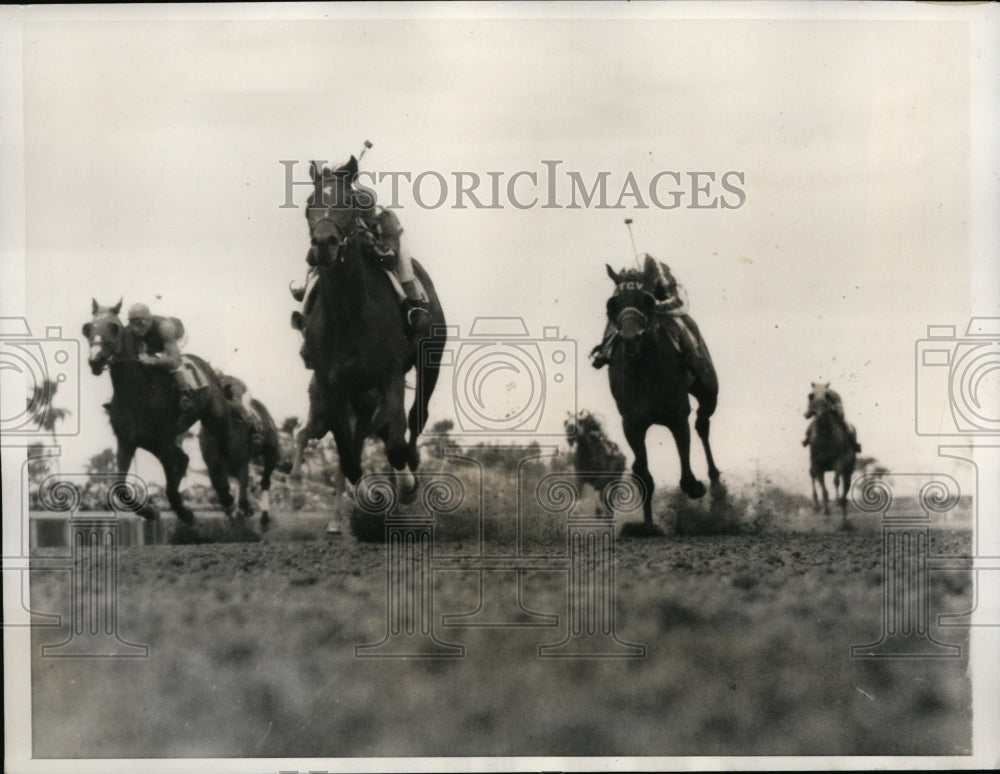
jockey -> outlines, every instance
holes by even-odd
[[[180,406],[182,415],[191,412],[195,406],[192,388],[184,374],[179,343],[184,333],[183,325],[179,319],[152,315],[147,305],[137,302],[129,309],[127,330],[135,337],[139,362],[145,365],[170,371],[174,377],[180,392]]]
[[[404,306],[407,323],[411,330],[418,331],[426,329],[430,322],[429,299],[414,274],[411,256],[401,223],[395,213],[375,205],[362,206],[361,202],[373,199],[371,191],[365,190],[362,197],[356,196],[359,192],[355,186],[357,174],[357,161],[353,155],[348,163],[336,169],[324,168],[321,173],[324,178],[342,174],[350,174],[349,202],[355,207],[358,217],[365,228],[364,235],[379,260],[391,266],[405,294]],[[294,299],[301,302],[316,271],[317,250],[314,245],[309,251],[306,258],[309,267],[306,284],[290,288]],[[310,217],[308,208],[305,216]]]
[[[250,431],[250,449],[253,454],[257,452],[263,447],[263,429],[260,421],[250,404],[251,399],[246,385],[242,380],[215,369],[224,393],[230,400],[230,405],[240,419]]]
[[[686,289],[674,278],[669,267],[645,254],[643,258],[647,261],[653,260],[658,268],[653,294],[656,299],[657,317],[674,346],[680,352],[682,362],[692,375],[706,386],[715,385],[717,390],[717,376],[707,347],[694,320],[688,314],[689,307]],[[601,343],[592,350],[590,355],[593,359],[593,367],[598,369],[609,363],[614,340],[617,334],[614,321],[609,320]]]
[[[841,397],[836,391],[825,386],[825,397],[829,406],[840,419],[848,433],[856,453],[861,453],[861,447],[857,440],[856,428],[846,421],[845,414]],[[815,417],[815,411],[811,405],[804,415],[808,419],[812,419],[807,428],[805,437],[802,443],[803,447],[808,447],[811,443],[816,421]]]

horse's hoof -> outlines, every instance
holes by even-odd
[[[137,511],[137,515],[146,520],[151,521],[159,521],[160,517],[159,511],[154,507],[148,504],[147,506]]]
[[[628,522],[624,523],[620,532],[620,537],[663,537],[665,533],[658,527],[652,523],[643,521],[644,522]]]
[[[195,519],[194,514],[188,511],[186,512],[181,511],[176,514],[178,519],[184,523],[188,525],[192,525],[195,523]]]
[[[325,533],[327,537],[340,537],[343,533],[341,528],[339,524],[335,522],[331,522],[327,525]]]
[[[686,482],[682,480],[680,485],[682,490],[690,499],[698,499],[704,496],[707,490],[704,484],[697,480],[693,480]]]

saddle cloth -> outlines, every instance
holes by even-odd
[[[180,371],[186,383],[193,391],[207,387],[211,383],[208,374],[203,371],[201,366],[186,355],[181,355],[181,365],[178,370]]]

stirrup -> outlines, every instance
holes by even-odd
[[[407,323],[412,330],[419,331],[426,330],[430,323],[430,311],[420,302],[416,302],[408,299],[405,303],[407,309],[406,316]]]

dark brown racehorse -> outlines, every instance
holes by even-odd
[[[834,472],[834,494],[841,507],[843,523],[847,522],[847,500],[851,479],[856,463],[856,455],[854,443],[844,419],[836,409],[827,389],[829,385],[813,383],[811,392],[807,396],[808,405],[805,417],[810,418],[815,417],[809,433],[810,471],[814,508],[818,513],[820,507],[817,491],[817,482],[822,493],[824,515],[829,515],[829,496],[825,481],[826,472]]]
[[[680,488],[691,498],[701,498],[707,489],[694,475],[690,466],[689,394],[699,400],[695,427],[704,448],[710,481],[714,488],[720,482],[720,473],[715,465],[709,442],[710,419],[717,405],[717,385],[705,386],[691,375],[658,318],[654,291],[657,275],[656,261],[648,257],[643,271],[633,270],[616,273],[609,265],[606,269],[616,288],[607,305],[608,317],[618,333],[608,364],[610,388],[622,418],[624,433],[634,454],[633,473],[642,482],[644,529],[649,532],[656,532],[652,519],[652,500],[654,482],[649,470],[645,442],[646,433],[652,425],[663,425],[671,431],[678,451],[681,468]]]
[[[408,329],[396,290],[373,250],[369,233],[360,220],[350,185],[357,168],[353,157],[349,165],[332,176],[322,175],[327,195],[317,203],[314,194],[309,199],[312,251],[318,276],[315,288],[307,299],[306,316],[293,316],[293,324],[301,328],[314,373],[309,389],[310,406],[307,424],[298,436],[297,472],[302,451],[309,440],[333,432],[342,474],[353,485],[362,477],[361,454],[365,438],[375,435],[383,440],[388,461],[395,471],[401,500],[405,502],[415,495],[416,483],[412,474],[420,463],[417,441],[427,419],[427,406],[437,381],[441,354],[446,337],[444,313],[429,276],[415,259],[412,265],[429,298],[430,326],[421,334]],[[415,368],[415,399],[407,417],[405,376]],[[321,173],[312,165],[314,179]]]
[[[272,417],[264,405],[253,398],[249,404],[260,419],[262,440],[260,448],[255,451],[251,448],[252,429],[236,411],[231,410],[229,420],[228,447],[221,446],[222,439],[216,434],[205,430],[204,425],[199,436],[199,443],[203,458],[210,469],[224,469],[228,475],[238,479],[237,516],[250,517],[253,511],[248,496],[250,467],[252,462],[261,466],[260,495],[261,526],[266,526],[270,521],[269,509],[270,505],[269,496],[271,476],[280,458],[280,445],[277,427]],[[233,396],[224,384],[223,390],[229,400]]]
[[[195,393],[195,409],[182,419],[179,404],[179,390],[173,375],[162,369],[141,364],[135,339],[120,321],[121,302],[112,307],[101,307],[95,299],[92,306],[93,319],[82,327],[89,344],[89,365],[95,377],[109,369],[114,392],[110,403],[105,404],[117,442],[117,463],[120,474],[128,472],[137,449],[142,448],[153,454],[163,467],[169,504],[178,518],[187,523],[194,522],[194,514],[185,506],[178,487],[186,473],[189,459],[178,443],[178,436],[197,421],[201,420],[203,433],[211,434],[222,448],[228,443],[230,409],[216,377],[206,362],[192,355],[184,355],[199,367],[208,388]],[[227,515],[233,514],[233,500],[224,468],[207,460],[213,486]],[[138,513],[149,520],[160,516],[151,504]]]

